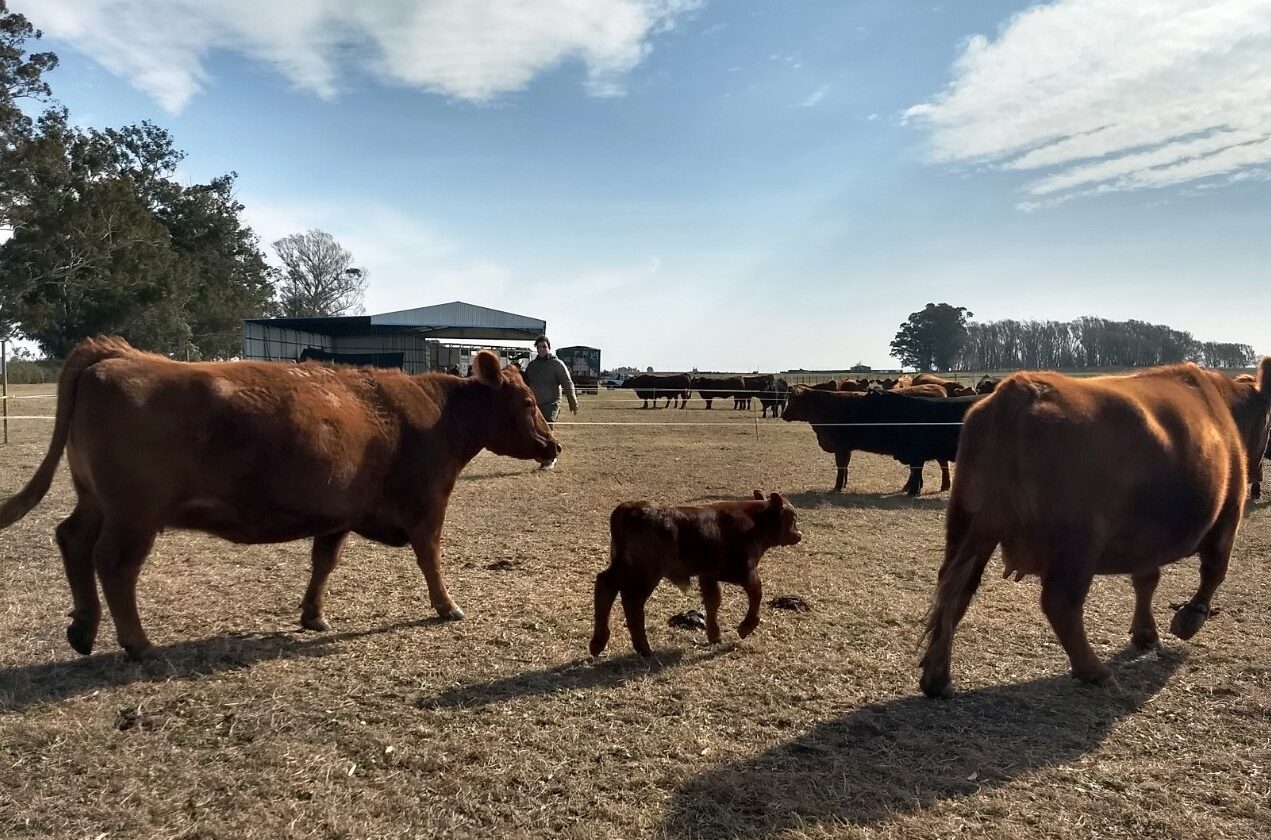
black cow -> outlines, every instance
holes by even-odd
[[[713,400],[730,398],[745,388],[741,377],[692,377],[691,386],[705,402],[707,410],[711,410]]]
[[[779,418],[788,398],[789,386],[786,380],[770,377],[772,380],[770,389],[764,391],[760,396],[763,412],[761,416],[766,417],[770,409],[774,418]]]
[[[801,421],[811,423],[822,449],[835,455],[837,471],[834,492],[843,490],[852,452],[858,450],[891,456],[910,467],[910,476],[902,490],[909,495],[918,495],[923,487],[922,468],[927,460],[942,461],[942,491],[950,487],[947,463],[955,460],[962,419],[969,408],[986,397],[982,395],[947,398],[922,397],[886,391],[875,391],[864,393],[820,391],[797,385],[792,387],[783,417],[787,421]]]
[[[685,408],[690,395],[691,379],[687,374],[642,374],[627,378],[620,387],[634,389],[637,397],[644,401],[642,408],[647,408],[650,400],[652,400],[654,409],[658,407],[657,402],[659,398],[667,398],[667,408],[677,399],[681,400],[678,408]]]

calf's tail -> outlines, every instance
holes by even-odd
[[[53,434],[45,457],[28,483],[18,492],[0,504],[0,529],[8,527],[21,519],[41,501],[47,493],[66,444],[75,406],[76,389],[80,375],[91,366],[105,359],[129,355],[136,352],[125,340],[115,337],[100,337],[81,341],[69,354],[63,366],[58,383],[57,404]]]

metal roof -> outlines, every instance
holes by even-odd
[[[327,335],[344,335],[410,332],[424,335],[429,338],[443,338],[476,340],[497,339],[530,341],[546,331],[546,321],[458,301],[448,303],[366,316],[343,316],[339,317],[248,319],[254,323]]]

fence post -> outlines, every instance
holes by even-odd
[[[0,339],[0,382],[0,404],[2,404],[3,418],[3,442],[6,446],[9,442],[8,418],[9,414],[8,399],[7,354],[7,339]]]

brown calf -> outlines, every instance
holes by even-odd
[[[597,576],[595,586],[595,624],[589,652],[598,656],[608,643],[610,614],[615,597],[621,595],[626,621],[635,650],[645,657],[652,654],[645,630],[645,602],[662,579],[668,579],[686,591],[692,578],[697,576],[706,610],[707,636],[712,644],[721,641],[717,615],[721,600],[720,582],[737,584],[746,590],[749,601],[748,613],[737,629],[740,636],[746,637],[758,626],[762,589],[757,567],[760,557],[772,546],[797,544],[801,540],[793,507],[776,492],[766,498],[756,489],[753,501],[723,502],[697,506],[664,507],[642,501],[621,503],[610,516],[611,538],[610,566]]]
[[[440,572],[440,537],[448,499],[460,471],[483,447],[501,455],[542,461],[561,451],[519,372],[500,370],[498,357],[486,350],[476,356],[471,379],[431,373],[412,377],[396,370],[267,362],[177,362],[132,348],[120,338],[83,340],[68,356],[59,380],[56,419],[48,452],[29,484],[0,506],[0,530],[34,509],[47,492],[64,449],[78,499],[73,513],[55,529],[74,604],[67,635],[72,648],[85,655],[92,651],[101,615],[95,574],[112,614],[121,647],[136,656],[151,648],[137,611],[135,583],[156,536],[167,527],[203,531],[240,544],[276,543],[312,537],[312,574],[302,604],[302,626],[315,630],[329,629],[323,614],[323,590],[349,532],[392,546],[411,545],[426,580],[432,605],[443,618],[460,619],[464,615],[446,591]]]
[[[953,485],[947,516],[945,557],[925,632],[929,643],[922,661],[921,689],[930,696],[949,695],[952,639],[996,547],[1001,544],[1006,575],[1041,577],[1041,607],[1069,657],[1075,677],[1099,684],[1113,676],[1088,643],[1083,625],[1083,604],[1095,574],[1128,574],[1137,597],[1130,632],[1133,644],[1144,649],[1159,643],[1151,608],[1161,566],[1200,553],[1200,584],[1194,596],[1174,616],[1170,632],[1184,640],[1196,635],[1210,613],[1212,598],[1224,577],[1244,507],[1249,469],[1266,449],[1271,405],[1271,357],[1262,361],[1256,383],[1236,382],[1189,364],[1160,368],[1133,375],[1075,379],[1052,373],[1021,373],[1010,376],[966,415],[959,445],[959,473]]]

